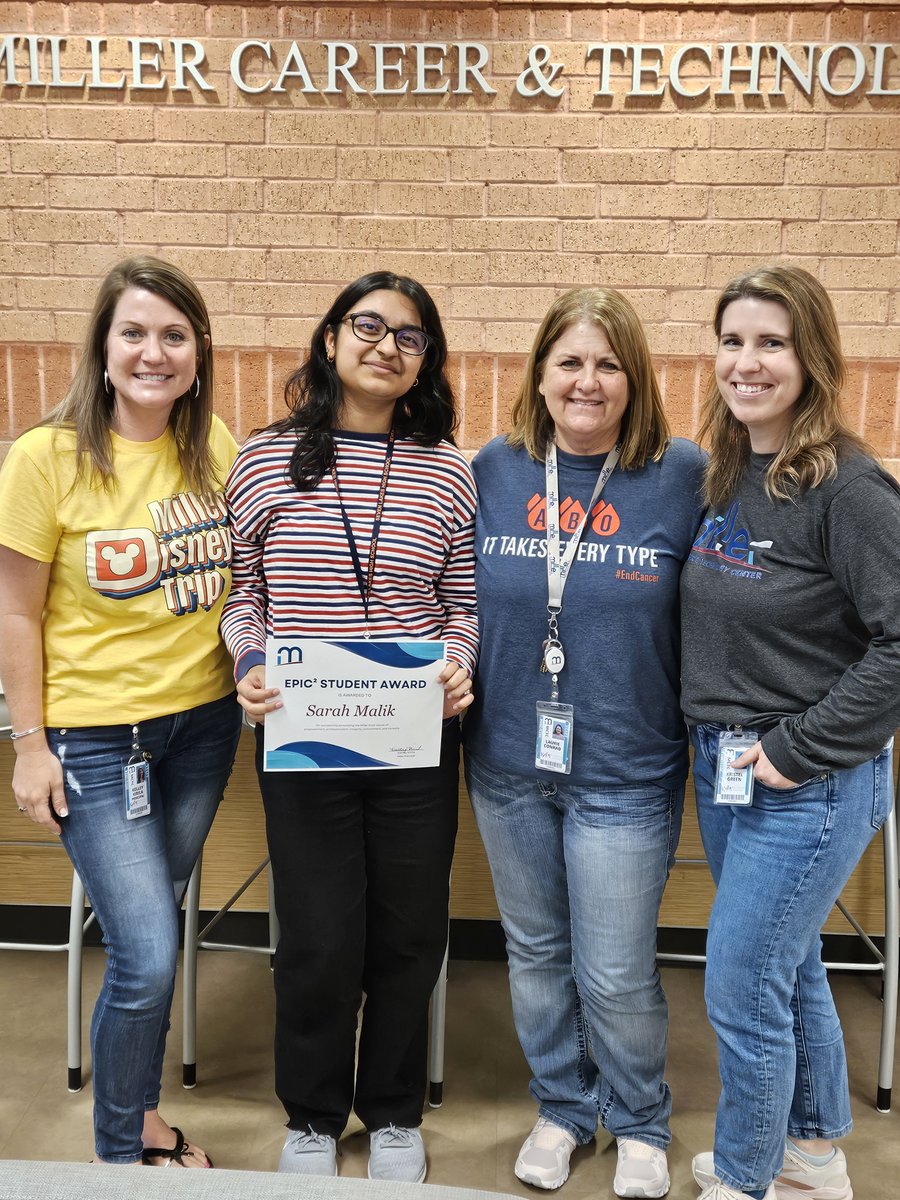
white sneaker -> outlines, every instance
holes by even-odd
[[[656,1198],[664,1196],[669,1190],[670,1182],[665,1151],[661,1149],[635,1139],[622,1137],[617,1139],[618,1153],[618,1163],[613,1185],[614,1193],[620,1197],[635,1197]]]
[[[746,1200],[747,1193],[737,1191],[717,1180],[700,1194],[699,1200]],[[774,1186],[770,1185],[762,1200],[778,1200]]]
[[[852,1200],[853,1193],[847,1172],[846,1160],[842,1150],[836,1146],[834,1156],[825,1166],[817,1167],[806,1162],[788,1141],[785,1148],[785,1156],[781,1172],[774,1182],[774,1193],[778,1200]],[[702,1188],[718,1182],[714,1172],[713,1152],[707,1152],[695,1156],[692,1163],[693,1177]]]
[[[565,1130],[541,1116],[521,1147],[514,1169],[516,1175],[521,1181],[546,1190],[556,1190],[564,1184],[569,1174],[569,1161],[576,1144],[575,1138]]]
[[[701,1152],[692,1158],[692,1173],[695,1181],[702,1188],[706,1188],[719,1181],[714,1171],[714,1152]]]
[[[839,1147],[835,1147],[833,1157],[823,1166],[815,1166],[806,1161],[789,1140],[785,1148],[785,1156],[782,1170],[774,1183],[775,1193],[779,1200],[852,1200],[853,1192],[848,1175],[845,1155]]]
[[[307,1128],[306,1130],[289,1131],[280,1158],[277,1171],[283,1173],[293,1173],[305,1175],[330,1176],[338,1176],[336,1159],[337,1147],[335,1138],[328,1135],[318,1134]]]

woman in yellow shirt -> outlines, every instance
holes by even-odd
[[[103,929],[108,965],[91,1026],[96,1157],[104,1163],[209,1166],[209,1160],[158,1114],[161,1069],[174,982],[180,900],[230,773],[239,731],[229,660],[218,634],[219,613],[230,583],[231,542],[220,491],[237,446],[212,411],[213,376],[208,314],[195,284],[174,266],[146,256],[120,262],[103,281],[91,318],[81,362],[64,399],[45,421],[15,442],[0,473],[0,669],[11,713],[16,759],[13,788],[20,813],[60,835]]]

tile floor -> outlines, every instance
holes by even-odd
[[[528,1077],[513,1031],[504,965],[497,963],[453,962],[449,983],[444,1105],[425,1112],[424,1127],[433,1182],[488,1189],[533,1199],[542,1194],[517,1182],[511,1165],[536,1112],[527,1091]],[[270,1057],[272,1010],[270,975],[264,958],[230,953],[212,953],[201,956],[198,1087],[189,1093],[181,1088],[179,995],[174,1015],[162,1113],[182,1127],[224,1167],[270,1169],[276,1164],[283,1137],[281,1109],[273,1095]],[[0,962],[0,1158],[87,1160],[91,1155],[89,1070],[83,1092],[70,1096],[65,1089],[65,961],[60,955],[5,951]],[[873,1106],[881,1006],[874,977],[838,975],[833,983],[845,1024],[856,1130],[845,1143],[857,1200],[900,1199],[900,1054],[895,1068],[897,1109],[890,1115],[877,1115]],[[717,1091],[714,1044],[703,1014],[701,970],[668,968],[663,971],[671,1009],[671,1044],[668,1077],[674,1092],[671,1200],[694,1200],[698,1191],[690,1177],[690,1155],[710,1147]],[[608,1200],[616,1157],[607,1137],[576,1152],[566,1200]],[[342,1141],[341,1174],[365,1176],[367,1143],[353,1124]],[[85,1027],[102,968],[102,951],[85,951]]]

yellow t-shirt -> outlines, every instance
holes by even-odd
[[[29,557],[52,564],[43,619],[44,681],[44,722],[52,727],[128,724],[189,709],[220,698],[233,689],[231,662],[218,631],[221,608],[230,585],[231,539],[221,492],[208,504],[187,489],[170,428],[154,442],[131,442],[112,434],[115,483],[108,489],[91,476],[89,464],[76,485],[75,432],[42,426],[26,433],[14,443],[0,472],[0,544]],[[214,416],[210,437],[217,486],[222,486],[238,448],[224,424]]]

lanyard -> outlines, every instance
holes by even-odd
[[[544,654],[540,670],[550,672],[552,679],[551,700],[558,700],[558,675],[565,663],[558,627],[558,617],[562,609],[563,594],[569,571],[576,554],[589,516],[619,460],[621,447],[618,442],[608,454],[583,517],[566,546],[565,552],[561,554],[559,514],[560,508],[558,467],[555,438],[548,442],[545,463],[547,526],[548,637],[544,644]]]
[[[394,449],[395,433],[392,427],[389,435],[372,530],[366,576],[364,577],[353,531],[339,488],[336,460],[332,466],[331,474],[340,507],[342,518],[359,591],[362,600],[366,627],[365,638],[369,639],[368,619],[369,603],[374,575],[377,547],[392,458]]]

